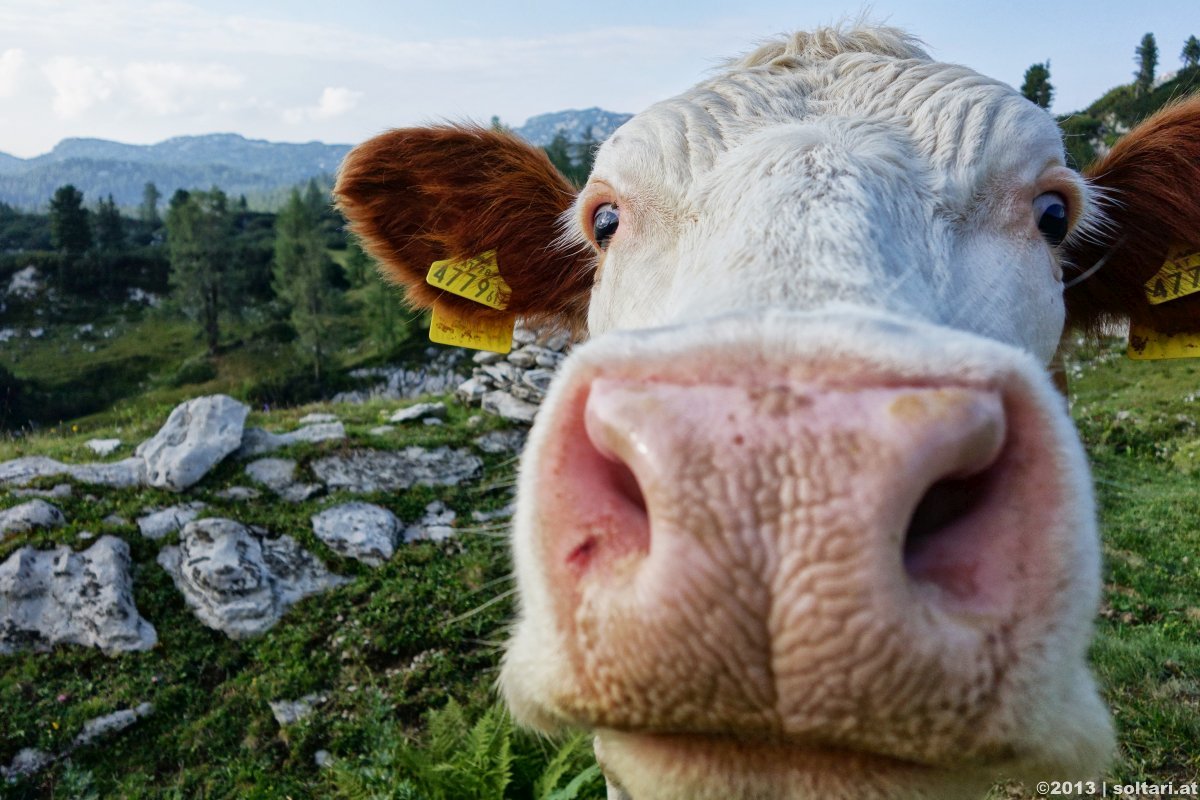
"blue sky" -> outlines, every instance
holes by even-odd
[[[494,2],[407,3],[354,0],[287,2],[240,0],[1,0],[0,11],[0,150],[25,157],[42,153],[66,136],[93,136],[146,144],[175,135],[225,131],[282,141],[359,141],[388,127],[448,119],[500,117],[514,126],[532,114],[594,105],[630,113],[691,86],[723,58],[737,54],[774,33],[832,23],[863,12],[920,36],[937,59],[962,63],[1017,86],[1029,64],[1050,59],[1058,113],[1081,108],[1112,86],[1132,79],[1134,49],[1145,32],[1154,32],[1160,47],[1160,73],[1178,68],[1183,39],[1200,31],[1200,0],[990,2],[934,0],[878,0],[868,6],[819,0],[804,2],[688,0],[500,3]]]

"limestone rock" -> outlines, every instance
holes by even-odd
[[[482,523],[511,518],[515,512],[515,504],[511,503],[501,508],[491,512],[472,511],[471,517],[473,521]]]
[[[312,472],[332,491],[339,490],[360,493],[406,489],[414,485],[438,486],[455,485],[477,476],[482,468],[482,460],[465,449],[408,447],[401,451],[356,450],[344,455],[327,456],[312,463]]]
[[[482,400],[482,406],[485,410],[512,421],[528,424],[532,422],[538,410],[538,406],[517,398],[502,390],[495,390],[485,395]]]
[[[66,521],[62,512],[56,507],[41,499],[35,499],[0,512],[0,538],[9,533],[22,532],[43,528],[55,528],[63,526]]]
[[[245,405],[225,395],[211,395],[190,400],[176,407],[155,436],[140,445],[134,453],[145,460],[147,485],[181,491],[200,481],[209,470],[241,445],[245,420],[249,410]]]
[[[316,706],[325,702],[327,698],[321,694],[312,693],[293,701],[283,700],[269,701],[268,703],[277,722],[281,727],[294,724],[310,716],[314,711]]]
[[[301,442],[313,443],[323,441],[344,439],[346,435],[343,423],[335,420],[331,422],[321,422],[307,425],[289,433],[277,434],[258,428],[250,428],[245,431],[241,445],[237,452],[237,457],[246,458],[274,451]]]
[[[473,443],[482,451],[493,454],[504,453],[515,453],[520,451],[524,446],[527,436],[525,431],[517,429],[491,431],[476,438]]]
[[[115,438],[109,439],[90,439],[85,444],[93,452],[102,457],[107,456],[119,449],[122,443],[120,439]]]
[[[385,436],[391,433],[395,430],[395,427],[391,425],[381,425],[383,426],[378,426],[369,430],[369,433],[375,436]]]
[[[422,519],[405,529],[403,537],[405,542],[425,541],[443,541],[452,537],[455,532],[452,526],[456,518],[456,513],[440,501],[434,501],[426,506],[425,515]]]
[[[208,518],[189,523],[181,533],[180,545],[164,547],[156,559],[171,575],[189,607],[202,623],[235,639],[242,639],[261,634],[275,625],[289,608],[304,597],[328,590],[347,582],[345,578],[330,573],[319,560],[286,535],[272,540],[232,520],[217,518]]]
[[[182,504],[151,512],[137,519],[137,524],[142,535],[148,538],[156,540],[180,529],[189,522],[195,519],[206,506],[203,502],[196,501]]]
[[[45,650],[54,644],[67,643],[98,647],[107,654],[150,649],[158,641],[154,628],[140,616],[133,602],[129,547],[124,541],[112,536],[103,536],[85,552],[75,552],[65,546],[50,550],[37,550],[30,546],[19,549],[0,565],[0,655],[26,648]]]
[[[19,497],[37,497],[47,499],[66,499],[71,497],[73,493],[72,488],[70,484],[62,483],[64,484],[58,484],[48,490],[34,489],[16,489],[11,491],[13,495]]]
[[[245,474],[254,481],[263,485],[275,492],[279,492],[294,484],[297,465],[295,461],[290,459],[270,458],[263,458],[250,463],[245,468]]]
[[[130,727],[140,719],[151,715],[154,710],[152,703],[143,703],[132,709],[123,709],[85,722],[83,728],[73,741],[72,747],[80,747],[88,745],[97,739],[117,733]]]
[[[334,423],[339,421],[338,417],[334,414],[328,413],[313,412],[301,418],[298,422],[301,426],[317,424]]]
[[[0,463],[0,484],[24,485],[39,477],[65,475],[84,483],[98,484],[116,488],[134,487],[143,483],[145,478],[145,463],[143,459],[135,457],[112,463],[98,464],[69,465],[44,456],[28,456]]]
[[[332,507],[312,517],[313,532],[334,550],[341,554],[358,560],[371,566],[379,567],[394,555],[401,523],[391,511],[379,506],[363,502],[349,502]]]
[[[216,497],[224,500],[237,502],[257,499],[261,496],[261,492],[253,488],[241,486],[232,486],[215,493]]]
[[[35,775],[53,763],[57,759],[52,754],[33,748],[24,748],[16,754],[8,767],[0,766],[0,775],[6,779],[14,782],[20,778]]]
[[[441,402],[430,402],[428,403],[419,403],[409,407],[398,410],[388,419],[390,423],[402,423],[430,417],[444,417],[446,413],[446,405]]]

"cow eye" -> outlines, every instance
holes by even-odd
[[[611,239],[615,234],[619,225],[619,211],[612,203],[604,203],[595,210],[593,218],[593,237],[596,244],[601,250],[606,249]]]
[[[1034,201],[1034,214],[1038,228],[1048,243],[1052,246],[1058,246],[1066,238],[1069,228],[1069,221],[1066,200],[1060,193],[1048,192],[1038,196]]]

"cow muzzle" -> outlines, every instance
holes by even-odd
[[[1049,742],[1043,704],[1070,699],[1070,715],[1100,719],[1094,741],[1074,753],[1105,753],[1109,733],[1083,660],[1098,590],[1098,560],[1085,465],[1062,405],[1038,364],[1002,345],[875,320],[820,317],[799,329],[783,317],[765,323],[735,319],[716,322],[703,337],[674,330],[581,351],[552,394],[523,465],[515,545],[523,614],[505,666],[504,684],[516,713],[541,726],[565,722],[609,732],[614,752],[629,753],[629,737],[651,737],[658,752],[727,743],[741,751],[794,753],[789,761],[832,764],[842,757],[953,772],[969,765],[1009,766],[1063,747]],[[891,329],[890,342],[862,338]]]

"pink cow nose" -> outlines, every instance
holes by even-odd
[[[591,386],[584,414],[586,436],[599,457],[581,475],[575,499],[582,529],[591,532],[568,553],[567,562],[581,575],[624,558],[626,568],[660,548],[666,551],[709,536],[762,550],[764,571],[803,561],[808,569],[819,568],[826,554],[849,550],[875,551],[875,570],[903,571],[910,582],[939,588],[961,603],[985,607],[1005,588],[992,582],[997,565],[982,564],[982,545],[976,533],[994,490],[988,468],[998,460],[1005,438],[1005,413],[998,392],[964,388],[877,388],[834,390],[797,386],[680,385],[600,379]],[[862,579],[876,581],[885,576],[873,571]],[[600,527],[588,523],[597,518],[606,520]]]
[[[1062,506],[1062,488],[1040,440],[1046,430],[1026,405],[989,386],[770,382],[746,371],[747,382],[697,383],[602,370],[572,387],[548,433],[536,473],[536,539],[554,617],[572,665],[572,687],[554,701],[562,712],[582,723],[613,728],[749,736],[881,749],[904,758],[937,760],[955,748],[951,725],[939,737],[896,735],[915,724],[937,726],[981,712],[1011,655],[1013,630],[1036,631],[1057,594],[1056,573],[1064,568],[1062,546],[1049,536]]]

